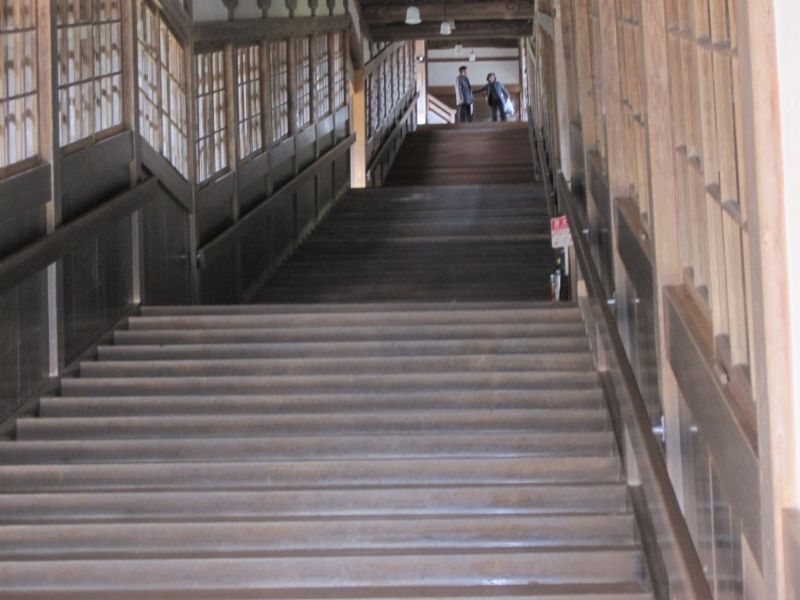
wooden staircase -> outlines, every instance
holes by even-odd
[[[286,265],[257,297],[258,302],[310,302],[531,300],[549,298],[549,273],[554,260],[551,248],[544,190],[539,186],[502,185],[498,186],[474,185],[443,188],[377,188],[353,191],[339,204]]]
[[[447,125],[423,126],[407,137],[384,184],[386,186],[448,186],[474,184],[534,184],[533,158],[529,140],[527,123],[517,122],[502,123],[478,123]]]
[[[546,239],[543,191],[529,184],[493,186],[479,184],[461,188],[398,188],[352,192],[262,293],[259,305],[143,308],[61,384],[58,395],[42,398],[38,417],[17,420],[15,439],[0,443],[0,598],[149,599],[433,599],[640,600],[652,598],[644,555],[609,414],[577,306],[537,301],[551,256]]]
[[[537,303],[385,304],[145,308],[80,368],[80,376],[62,381],[61,395],[42,399],[40,417],[18,420],[16,440],[0,444],[0,598],[650,598],[642,553],[607,412],[577,308]]]

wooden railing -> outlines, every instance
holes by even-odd
[[[69,251],[94,237],[107,226],[139,210],[153,197],[158,184],[157,180],[152,177],[141,182],[134,187],[121,193],[85,214],[59,227],[52,233],[26,246],[0,261],[0,295],[26,279],[64,257]]]
[[[593,338],[592,347],[608,402],[617,439],[623,451],[630,449],[624,458],[641,532],[651,578],[657,598],[680,598],[688,600],[711,600],[712,595],[699,557],[670,479],[660,444],[654,434],[645,401],[625,349],[615,317],[610,310],[604,286],[593,258],[591,248],[584,232],[589,230],[584,215],[562,173],[550,173],[542,132],[534,131],[534,139],[543,141],[535,146],[541,171],[556,194],[556,212],[567,216],[573,240],[579,280],[585,285],[585,294],[580,301],[587,327]],[[533,121],[529,118],[529,128],[536,130]]]
[[[427,111],[435,115],[443,120],[447,123],[451,124],[456,122],[456,116],[457,112],[456,109],[449,106],[440,100],[435,96],[431,94],[427,94]]]

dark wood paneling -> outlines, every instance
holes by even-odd
[[[102,203],[114,195],[129,187],[130,183],[130,163],[133,158],[133,138],[131,132],[124,132],[62,157],[61,168],[62,177],[61,182],[63,219],[67,221]]]
[[[51,168],[49,164],[42,164],[19,174],[0,181],[0,222],[13,218],[22,213],[44,204],[50,200],[50,190]]]
[[[158,186],[153,200],[143,208],[143,242],[144,254],[143,285],[145,302],[156,305],[185,304],[191,303],[191,253],[189,247],[189,219],[186,213],[163,186]]]
[[[221,177],[209,185],[197,191],[198,232],[199,243],[203,244],[209,241],[232,224],[234,220],[232,199],[234,195],[235,177],[232,172]]]
[[[646,235],[643,225],[639,219],[633,203],[630,199],[625,198],[616,200],[617,208],[617,223],[618,227],[617,246],[617,251],[634,286],[641,291],[652,289],[654,265],[651,246],[642,236]]]
[[[120,194],[86,214],[58,228],[55,232],[0,261],[0,293],[11,288],[65,255],[86,240],[96,238],[109,223],[114,223],[141,208],[145,203],[153,198],[157,184],[156,180],[151,178],[135,187]]]
[[[172,165],[152,148],[145,140],[140,139],[140,155],[143,167],[158,180],[159,184],[165,187],[169,192],[171,197],[182,205],[186,211],[193,212],[192,192],[191,185],[176,171]]]
[[[316,127],[310,126],[300,132],[295,137],[295,152],[298,169],[302,169],[313,163],[316,158],[316,151],[315,147],[316,139]]]
[[[701,316],[694,308],[693,301],[683,289],[675,287],[665,290],[667,352],[670,365],[698,428],[698,434],[708,446],[711,457],[721,480],[721,485],[737,516],[742,520],[743,532],[759,563],[761,554],[761,524],[760,473],[757,451],[748,438],[734,411],[735,401],[714,370],[711,360],[714,351],[696,334]]]

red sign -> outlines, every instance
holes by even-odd
[[[568,221],[566,216],[562,216],[551,219],[551,232],[552,248],[565,248],[572,245],[572,239]]]

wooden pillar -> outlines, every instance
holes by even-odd
[[[413,43],[412,62],[412,67],[415,73],[417,89],[419,92],[417,103],[417,124],[421,125],[427,123],[427,62],[421,63],[416,63],[416,56],[426,57],[426,42],[423,40],[418,40]]]
[[[741,54],[740,60],[744,122],[748,230],[755,233],[750,249],[750,270],[754,278],[752,288],[753,340],[751,354],[753,389],[757,404],[759,455],[761,470],[763,573],[767,597],[780,600],[795,597],[796,591],[787,589],[786,579],[787,569],[796,569],[796,565],[783,565],[783,508],[797,502],[796,487],[791,484],[792,476],[796,477],[798,467],[794,459],[792,427],[793,404],[792,400],[791,341],[787,326],[790,322],[791,310],[786,276],[788,272],[782,161],[780,110],[780,89],[777,70],[776,28],[772,0],[737,0]]]
[[[52,0],[38,0],[36,7],[37,12],[38,110],[39,157],[51,165],[50,198],[46,205],[46,230],[49,235],[60,226],[62,221],[60,125],[60,116],[58,104],[58,40],[55,4]],[[47,267],[48,347],[48,369],[51,376],[58,376],[65,366],[64,347],[63,313],[64,309],[62,261],[57,261]]]
[[[364,68],[354,69],[350,81],[351,119],[351,127],[356,136],[356,140],[352,150],[351,175],[351,188],[366,188],[366,171],[367,167],[366,146],[367,137],[366,108],[366,99],[367,91],[365,87],[366,73]]]

